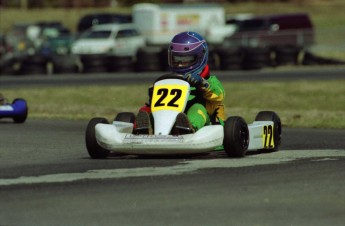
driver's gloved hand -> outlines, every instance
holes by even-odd
[[[184,79],[189,82],[192,86],[203,89],[207,89],[209,86],[209,85],[208,81],[203,78],[197,73],[187,73],[184,75]]]

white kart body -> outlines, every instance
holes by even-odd
[[[223,141],[223,127],[220,125],[206,126],[196,132],[197,133],[182,135],[138,135],[132,134],[133,128],[133,124],[129,123],[114,121],[113,124],[96,124],[96,138],[99,145],[105,149],[120,153],[129,154],[145,155],[146,154],[155,154],[159,155],[168,154],[187,154],[209,152],[222,145]]]
[[[181,135],[169,135],[172,128],[175,123],[176,116],[181,112],[184,112],[187,102],[190,90],[190,86],[188,82],[178,79],[167,79],[158,81],[154,84],[154,88],[151,106],[154,122],[154,135],[145,135],[133,134],[134,124],[132,123],[117,121],[113,121],[112,124],[102,124],[100,123],[95,126],[95,134],[97,142],[101,147],[112,152],[116,153],[140,155],[191,154],[209,152],[223,145],[224,135],[224,129],[222,125],[208,125],[191,134]],[[255,150],[267,147],[265,140],[272,140],[273,133],[269,134],[271,137],[264,136],[264,127],[273,126],[273,121],[258,121],[248,125],[249,133],[249,145],[248,150]],[[182,90],[180,98],[175,101],[173,107],[166,106],[176,97],[174,91],[175,89]],[[163,88],[169,93],[166,98],[162,99],[162,95],[159,90]],[[159,102],[162,106],[154,107]]]

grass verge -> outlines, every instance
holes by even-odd
[[[224,83],[226,94],[225,104],[228,116],[233,115],[239,115],[245,118],[248,123],[252,122],[259,111],[264,110],[272,110],[278,113],[281,118],[283,125],[287,127],[310,128],[330,128],[345,129],[345,80],[318,81],[302,81],[280,82],[248,82]],[[36,118],[60,119],[79,120],[88,120],[93,117],[100,116],[105,117],[112,120],[117,113],[125,111],[137,112],[147,99],[146,95],[149,84],[143,85],[118,86],[114,85],[110,86],[92,86],[33,88],[24,88],[20,89],[6,88],[1,91],[10,101],[17,97],[21,97],[27,100],[29,107],[29,118]]]

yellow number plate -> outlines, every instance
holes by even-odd
[[[186,85],[157,85],[154,87],[151,106],[152,113],[153,112],[161,110],[173,110],[181,112],[183,111],[186,103],[186,101],[188,90],[188,86]]]

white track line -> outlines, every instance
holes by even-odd
[[[272,153],[253,155],[238,159],[230,158],[198,160],[191,160],[180,162],[180,164],[174,166],[160,167],[148,167],[125,169],[111,169],[91,170],[80,173],[68,173],[21,177],[8,179],[0,179],[0,186],[21,185],[30,184],[53,183],[60,183],[71,182],[80,180],[109,179],[150,176],[177,175],[193,172],[201,169],[214,168],[231,168],[262,165],[275,164],[288,162],[300,159],[316,159],[312,161],[321,161],[336,160],[340,157],[345,157],[345,150],[296,150],[288,151],[280,151]]]

